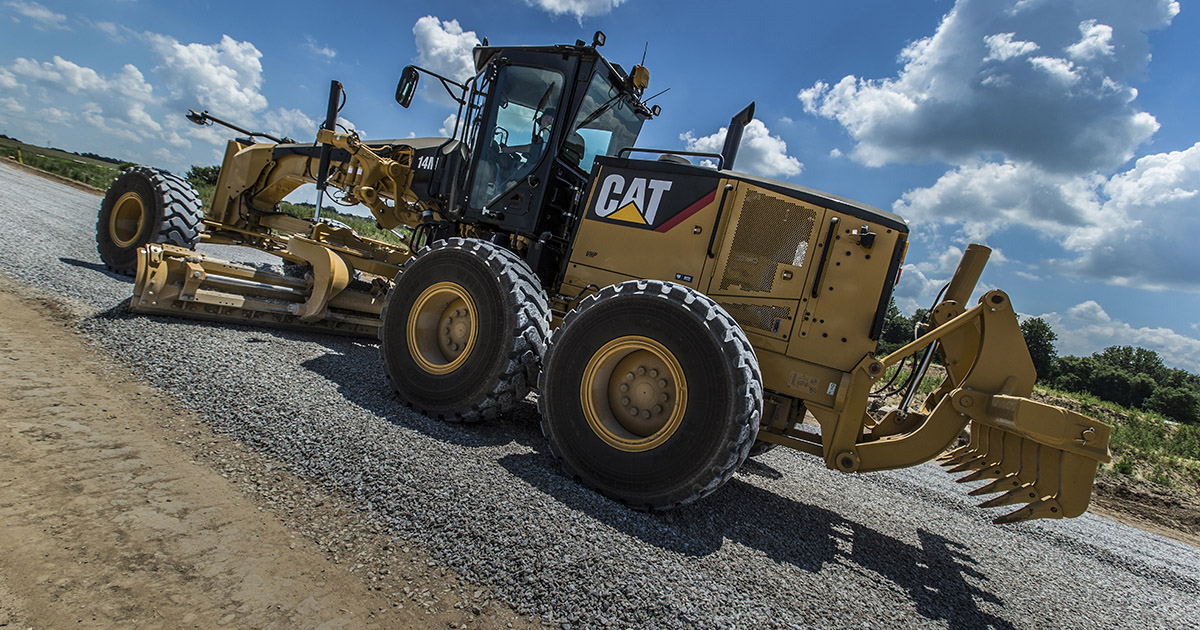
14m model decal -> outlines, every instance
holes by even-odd
[[[716,182],[710,178],[687,177],[671,179],[661,179],[650,177],[638,177],[617,172],[611,172],[602,179],[593,207],[594,217],[605,221],[628,224],[661,232],[666,232],[711,203],[715,197]],[[692,200],[696,200],[689,204],[682,205]]]

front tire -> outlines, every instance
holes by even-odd
[[[139,166],[127,170],[117,177],[107,190],[98,215],[96,237],[98,254],[108,269],[119,274],[132,276],[136,273],[137,249],[149,243],[164,243],[193,249],[200,236],[202,213],[201,201],[195,189],[185,180],[164,170]]]
[[[758,363],[747,337],[719,304],[689,287],[671,283],[644,280],[607,287],[583,300],[551,338],[539,384],[542,425],[552,450],[568,471],[604,494],[640,509],[666,509],[694,502],[721,487],[745,460],[756,437],[762,410],[762,382]]]
[[[493,244],[475,239],[451,238],[424,248],[397,276],[386,300],[380,328],[380,348],[388,381],[405,404],[432,417],[454,422],[474,422],[494,417],[513,408],[535,384],[549,330],[549,309],[544,291],[528,266],[517,255]]]

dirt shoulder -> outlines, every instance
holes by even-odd
[[[0,627],[394,627],[527,627],[532,624],[490,598],[490,592],[439,566],[416,548],[385,534],[386,529],[348,504],[281,469],[268,459],[214,433],[166,396],[131,379],[126,371],[75,338],[66,314],[9,279],[0,276],[0,436]]]

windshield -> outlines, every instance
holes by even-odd
[[[491,101],[490,127],[482,130],[483,138],[482,150],[479,156],[470,198],[470,207],[477,209],[486,207],[528,175],[543,158],[564,83],[562,75],[554,70],[517,66],[505,66],[499,72],[494,86],[495,94]]]
[[[600,70],[593,76],[578,114],[573,124],[567,141],[568,145],[583,145],[580,167],[586,172],[590,171],[597,155],[615,155],[620,149],[634,146],[644,120],[635,111],[629,101],[630,96],[612,85],[605,70]]]

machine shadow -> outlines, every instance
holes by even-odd
[[[237,331],[247,334],[246,343],[259,343],[268,341],[268,337],[316,344],[324,347],[336,353],[345,354],[355,349],[362,350],[369,354],[377,355],[375,342],[369,339],[341,336],[319,331],[310,332],[279,327],[209,320],[196,317],[166,315],[157,313],[139,313],[131,310],[132,297],[128,297],[108,308],[93,315],[89,319],[112,321],[135,319],[144,319],[174,327],[189,326],[201,329]],[[132,281],[129,277],[114,274],[93,263],[80,262],[79,266],[94,267],[116,278]]]
[[[333,352],[302,362],[301,366],[335,384],[340,394],[352,403],[398,426],[417,431],[428,437],[456,445],[475,448],[502,445],[514,442],[536,450],[544,448],[536,405],[528,402],[519,403],[514,409],[494,419],[476,423],[453,423],[431,418],[406,406],[393,392],[385,376],[383,364],[376,346],[347,341],[342,345],[328,345]],[[344,368],[348,363],[359,367],[353,373]]]
[[[63,257],[59,257],[59,262],[72,266],[97,272],[105,275],[113,279],[129,283],[133,283],[134,277],[119,274],[109,270],[104,264],[95,262],[84,261],[73,258]]]
[[[407,428],[437,440],[469,448],[518,443],[532,449],[530,453],[504,456],[497,461],[512,475],[577,512],[586,514],[625,534],[666,550],[699,558],[717,552],[728,539],[760,551],[772,559],[815,573],[828,564],[845,563],[876,573],[903,589],[923,617],[946,621],[950,627],[1011,628],[1011,624],[979,609],[979,601],[1002,605],[1001,599],[973,583],[986,582],[961,544],[925,530],[918,530],[919,546],[905,543],[825,509],[785,498],[735,478],[718,491],[697,504],[664,513],[641,513],[608,499],[567,477],[552,456],[542,435],[536,405],[526,402],[496,419],[476,424],[454,424],[427,417],[406,407],[392,394],[375,344],[320,334],[267,329],[162,317],[171,324],[244,329],[250,336],[246,342],[262,341],[265,335],[319,343],[330,350],[299,365],[334,384],[342,397],[397,426]],[[755,460],[748,460],[739,472],[770,480],[782,477],[780,471]],[[130,312],[127,299],[92,318],[114,320],[151,316]]]
[[[640,513],[601,496],[566,477],[555,461],[541,453],[505,456],[498,461],[506,470],[570,508],[593,517],[616,530],[666,550],[697,557],[716,553],[727,539],[758,550],[774,560],[814,573],[829,564],[845,564],[878,574],[903,590],[921,615],[932,620],[943,620],[952,628],[1013,628],[1012,624],[980,609],[980,601],[1002,606],[1004,601],[981,586],[988,578],[976,569],[964,545],[919,528],[917,546],[895,539],[831,511],[777,495],[735,478],[699,503],[663,513]],[[752,461],[746,463],[752,468],[770,468]]]

